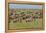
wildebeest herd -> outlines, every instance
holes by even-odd
[[[27,22],[31,22],[37,19],[41,18],[42,13],[41,15],[41,13],[37,11],[38,12],[32,12],[27,14],[24,12],[22,12],[18,14],[17,15],[16,10],[13,12],[12,13],[13,9],[9,14],[9,23],[12,19],[13,23],[20,22],[20,23],[24,21],[27,23]],[[19,11],[20,11],[20,10],[19,9]]]

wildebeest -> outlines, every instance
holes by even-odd
[[[25,19],[26,22],[32,22],[33,21],[32,17]]]
[[[33,20],[32,15],[31,14],[27,14],[26,17],[25,21],[28,22],[32,22]]]
[[[19,19],[13,19],[13,23],[15,23],[19,21]]]
[[[15,13],[13,21],[15,24],[15,22],[19,22],[19,16],[20,15],[16,14]]]

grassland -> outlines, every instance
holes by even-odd
[[[19,29],[30,28],[30,29],[33,28],[42,28],[42,19],[36,19],[36,21],[28,22],[27,23],[24,21],[20,23],[19,22],[13,23],[12,20],[10,24],[9,22],[9,29]]]
[[[35,29],[35,28],[42,28],[43,26],[42,26],[42,22],[44,21],[42,20],[42,13],[40,11],[42,11],[42,10],[32,10],[30,9],[28,10],[26,9],[24,10],[24,9],[21,10],[21,9],[18,10],[18,9],[13,12],[14,13],[16,12],[16,14],[20,14],[21,15],[22,12],[24,12],[24,14],[28,15],[27,14],[30,14],[29,16],[32,14],[33,14],[32,18],[34,16],[37,16],[38,17],[38,16],[41,16],[41,18],[36,18],[36,19],[33,19],[33,21],[30,22],[27,22],[27,23],[23,19],[21,23],[20,22],[15,22],[15,23],[13,23],[13,20],[10,21],[10,23],[8,23],[8,27],[9,27],[9,29],[33,29],[34,28]],[[38,14],[36,12],[41,13],[41,14]],[[12,14],[9,12],[9,14]],[[9,18],[9,19],[11,19]],[[11,15],[10,15],[11,16]],[[18,16],[17,16],[18,17]],[[22,17],[23,18],[23,17]],[[14,18],[13,19],[14,19]]]

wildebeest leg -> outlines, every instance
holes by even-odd
[[[22,17],[19,18],[20,24],[22,21]]]
[[[31,22],[31,20],[26,20],[26,24],[28,22]]]
[[[22,22],[22,18],[20,18],[20,24]]]
[[[30,20],[26,20],[26,22],[32,22],[34,20],[32,19],[28,19]]]

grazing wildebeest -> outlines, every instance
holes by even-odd
[[[16,23],[14,22],[19,22],[19,14],[15,14],[14,17],[13,22]]]
[[[25,18],[26,22],[32,22],[33,20],[32,15],[31,14],[27,14],[26,16],[26,20]]]
[[[35,12],[33,18],[34,22],[35,21],[40,18],[40,13],[39,12]]]
[[[28,22],[32,22],[33,18],[32,20],[32,17],[25,19],[27,23]]]
[[[10,20],[14,21],[12,22],[14,23],[19,21],[18,17],[19,19],[19,15],[14,13],[13,14],[9,16]]]

